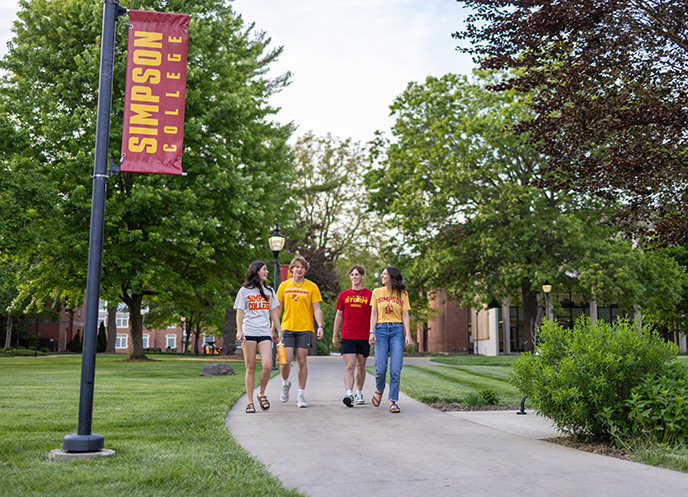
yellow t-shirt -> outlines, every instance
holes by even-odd
[[[402,322],[402,310],[411,310],[407,292],[403,291],[400,298],[398,291],[390,291],[385,287],[381,287],[373,290],[370,307],[377,307],[378,311],[377,323]]]
[[[306,278],[302,284],[296,284],[290,279],[281,283],[277,292],[277,297],[283,306],[283,312],[281,326],[283,330],[297,332],[314,331],[313,324],[313,303],[323,301],[318,286]]]

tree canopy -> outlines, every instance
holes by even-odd
[[[640,219],[660,244],[680,244],[685,242],[688,231],[688,170],[686,166],[688,91],[688,4],[672,0],[603,0],[576,2],[557,0],[459,0],[474,10],[465,30],[454,35],[473,42],[468,49],[484,69],[510,70],[512,76],[494,86],[496,90],[515,89],[531,95],[530,107],[534,111],[514,127],[528,135],[533,146],[547,158],[549,166],[540,181],[554,188],[578,190],[620,200],[626,205],[624,216],[617,218],[632,225]]]
[[[271,80],[263,76],[269,64],[279,56],[281,49],[269,49],[270,38],[248,25],[221,0],[130,1],[126,8],[191,14],[185,117],[184,177],[153,175],[122,174],[109,178],[106,204],[102,285],[106,296],[116,296],[131,308],[132,358],[142,357],[141,326],[141,302],[148,294],[188,300],[202,281],[205,299],[212,293],[218,301],[229,300],[229,292],[258,248],[262,254],[268,227],[279,217],[291,168],[290,152],[286,142],[291,129],[271,121],[275,111],[266,103],[269,95],[287,85],[288,74]],[[80,302],[85,286],[96,108],[102,5],[88,1],[22,0],[9,51],[0,64],[5,71],[0,88],[0,94],[12,131],[25,134],[27,145],[22,152],[6,158],[14,173],[39,175],[55,202],[48,207],[36,205],[44,223],[30,223],[38,241],[23,253],[22,294]],[[110,151],[111,158],[120,156],[128,26],[123,16],[117,27]]]
[[[440,78],[428,77],[424,84],[411,83],[390,108],[396,119],[392,141],[378,140],[381,161],[366,175],[375,208],[388,217],[389,226],[399,230],[404,251],[415,256],[412,269],[413,277],[423,282],[427,290],[442,288],[460,298],[464,304],[487,304],[493,298],[514,297],[522,302],[527,326],[532,330],[538,322],[537,291],[546,280],[590,294],[594,288],[600,298],[631,297],[629,288],[635,284],[633,297],[637,297],[654,283],[633,271],[635,261],[644,257],[643,252],[617,237],[617,231],[607,223],[616,213],[615,207],[568,191],[541,188],[535,185],[545,172],[546,160],[522,137],[509,130],[529,115],[525,97],[512,90],[496,93],[486,90],[500,78],[484,73],[479,83],[470,83],[467,78],[449,74]],[[617,274],[604,279],[590,270],[588,264],[603,256],[618,265],[631,283],[623,283]],[[668,268],[666,258],[647,265],[663,267],[660,273],[681,279],[675,263]],[[596,268],[606,275],[612,266],[599,263]]]

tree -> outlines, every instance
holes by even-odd
[[[688,105],[688,4],[671,0],[604,0],[592,2],[567,2],[556,0],[538,0],[525,2],[518,0],[460,0],[474,10],[464,31],[454,36],[472,41],[469,49],[484,69],[512,70],[510,77],[494,86],[495,90],[515,89],[533,96],[530,105],[533,111],[514,127],[531,138],[531,142],[548,160],[547,173],[540,180],[551,187],[594,193],[608,199],[621,199],[627,206],[622,219],[631,225],[638,219],[651,224],[650,233],[662,244],[680,244],[685,242],[688,231],[688,178],[686,164],[686,112]]]
[[[268,96],[286,85],[288,74],[271,80],[263,77],[268,65],[279,55],[281,49],[268,50],[269,38],[256,32],[220,0],[177,0],[148,2],[133,0],[126,7],[191,13],[187,84],[184,165],[187,177],[123,174],[110,178],[107,191],[102,284],[108,297],[115,295],[129,307],[132,344],[130,358],[143,359],[141,303],[147,298],[163,294],[170,299],[202,280],[217,293],[236,281],[232,268],[246,265],[257,246],[261,247],[276,210],[286,202],[284,186],[291,168],[286,140],[291,128],[273,123],[270,119],[274,111],[267,103]],[[6,71],[0,93],[15,129],[28,129],[28,153],[10,158],[12,167],[37,171],[57,199],[48,226],[31,225],[41,240],[26,255],[28,263],[22,274],[21,295],[44,296],[75,302],[83,298],[88,243],[90,199],[99,58],[99,41],[102,14],[100,4],[79,0],[68,2],[36,0],[22,4],[14,29],[15,35],[0,66]],[[127,22],[118,23],[110,149],[113,157],[118,157],[121,143]]]
[[[459,298],[465,306],[486,304],[494,298],[516,297],[522,302],[527,333],[532,337],[540,319],[537,297],[540,285],[546,281],[571,284],[567,272],[581,271],[597,251],[608,255],[612,249],[642,257],[642,252],[628,244],[621,247],[616,241],[617,232],[605,222],[615,211],[589,198],[567,192],[542,189],[533,184],[542,177],[545,160],[521,137],[508,130],[512,125],[529,115],[522,96],[511,90],[497,95],[484,87],[498,77],[482,73],[480,85],[451,74],[440,78],[428,77],[424,84],[411,83],[390,108],[396,118],[392,142],[378,138],[377,147],[382,160],[366,175],[374,207],[388,218],[388,225],[400,229],[399,245],[413,257],[410,279],[427,290],[442,288]],[[599,289],[611,296],[623,291],[611,278],[609,285]],[[627,273],[631,266],[621,264]],[[583,278],[578,285],[590,282]]]

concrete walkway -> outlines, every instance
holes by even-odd
[[[533,413],[518,416],[515,411],[442,413],[401,394],[399,402],[401,414],[390,414],[386,394],[380,407],[373,407],[370,400],[375,389],[373,378],[368,374],[364,390],[366,405],[348,408],[342,403],[344,363],[340,357],[308,357],[309,377],[306,391],[307,409],[296,408],[296,363],[291,372],[292,388],[289,403],[283,404],[278,400],[282,381],[278,375],[269,382],[266,393],[272,405],[269,411],[250,414],[245,414],[246,398],[240,399],[228,414],[226,424],[236,440],[284,483],[314,497],[355,496],[360,494],[382,496],[599,496],[684,496],[688,494],[688,474],[681,473],[576,450],[539,440],[558,435],[547,421]],[[409,358],[404,365],[429,361]]]

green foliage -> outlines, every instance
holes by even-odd
[[[646,376],[664,371],[666,363],[675,356],[677,351],[675,345],[666,342],[648,327],[643,327],[639,334],[635,323],[620,320],[612,326],[602,321],[592,322],[582,316],[575,324],[573,330],[565,329],[557,323],[548,321],[541,327],[537,354],[524,354],[513,365],[512,382],[528,399],[541,414],[551,419],[560,431],[577,435],[599,437],[610,437],[615,427],[626,425],[630,409],[627,403],[633,389],[640,384]]]
[[[22,347],[13,348],[6,350],[0,348],[0,356],[13,357],[23,357],[34,356],[37,352],[33,349],[29,349]],[[42,348],[38,350],[37,355],[40,356],[46,355],[46,349]]]
[[[487,405],[498,405],[500,402],[499,396],[495,390],[491,388],[485,388],[487,389],[482,389],[478,392],[484,400]]]
[[[106,351],[107,346],[107,335],[105,326],[104,322],[101,322],[98,329],[97,340],[97,353],[101,353]]]
[[[289,74],[269,79],[264,74],[282,49],[270,49],[268,36],[255,32],[224,0],[130,0],[126,8],[191,14],[183,154],[185,176],[122,174],[109,178],[106,201],[102,287],[107,299],[126,302],[132,313],[132,355],[142,358],[140,308],[144,296],[176,305],[176,315],[192,312],[208,315],[209,306],[223,311],[247,264],[259,254],[265,254],[268,226],[290,208],[285,186],[291,184],[291,152],[286,143],[292,128],[275,123],[268,96],[286,86]],[[21,223],[34,239],[18,257],[19,300],[82,302],[86,276],[100,45],[102,4],[88,0],[22,2],[8,53],[0,63],[3,73],[0,88],[0,104],[7,118],[0,114],[0,130],[9,125],[13,134],[23,139],[21,148],[4,153],[0,177],[9,170],[18,183],[12,191],[30,191],[30,184],[38,191],[27,197],[0,194],[0,205],[30,207],[8,221],[13,226]],[[128,24],[125,16],[117,25],[110,146],[113,158],[119,157],[122,131]]]
[[[76,353],[81,353],[83,348],[83,343],[78,332],[74,336],[66,345],[66,350]]]
[[[685,444],[688,440],[688,372],[684,366],[676,361],[671,361],[663,371],[646,376],[640,385],[633,388],[630,399],[626,403],[630,410],[628,423],[621,428],[625,437],[631,436],[635,438],[646,438],[651,442],[663,444]]]

